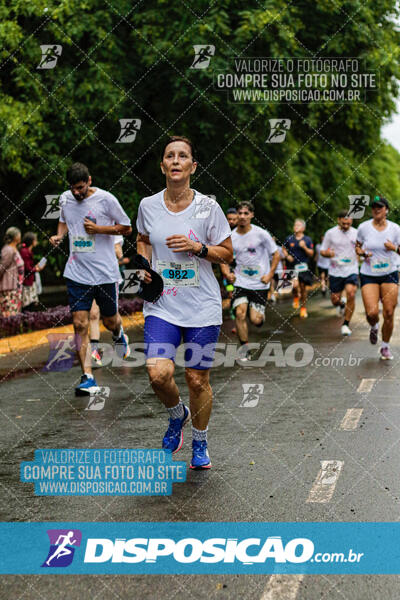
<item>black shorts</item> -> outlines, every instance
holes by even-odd
[[[328,275],[328,268],[324,268],[320,267],[317,265],[318,270],[318,274],[320,275],[325,274],[326,278]]]
[[[119,289],[118,282],[114,283],[108,283],[96,285],[90,285],[82,284],[66,278],[67,291],[69,304],[71,312],[82,311],[90,311],[94,300],[96,300],[102,316],[110,317],[115,315],[118,311],[118,297]]]
[[[373,276],[364,274],[360,274],[361,287],[367,284],[377,284],[379,285],[385,283],[391,283],[398,284],[399,280],[399,275],[398,271],[394,271],[385,275],[377,276]]]
[[[307,286],[312,286],[313,282],[313,273],[309,270],[305,271],[300,271],[298,274],[298,281],[305,284]]]
[[[260,290],[252,290],[240,287],[235,287],[233,293],[231,301],[231,307],[234,311],[237,306],[241,304],[246,303],[260,313],[264,313],[269,291],[268,289]]]
[[[342,277],[330,276],[329,281],[330,290],[332,294],[342,292],[347,284],[352,284],[356,286],[359,286],[358,275],[354,273],[346,277]]]

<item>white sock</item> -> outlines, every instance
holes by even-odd
[[[208,427],[204,430],[199,430],[197,429],[192,426],[192,436],[193,440],[202,441],[207,441],[207,437]]]
[[[84,375],[85,375],[89,378],[93,378],[93,375],[90,373],[84,373]]]
[[[378,330],[379,326],[379,323],[374,324],[376,325],[371,326],[371,329]]]
[[[178,404],[172,407],[167,407],[167,410],[169,414],[170,418],[175,419],[179,418],[182,419],[184,415],[184,406],[181,399],[179,397],[179,401]]]
[[[382,349],[387,348],[389,348],[389,343],[382,341],[381,343],[381,347]]]

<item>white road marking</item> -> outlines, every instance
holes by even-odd
[[[297,575],[277,574],[273,574],[269,579],[266,587],[260,600],[295,600],[300,586],[304,576],[303,574]]]
[[[356,429],[363,411],[363,408],[352,408],[347,410],[345,415],[340,425],[340,429],[347,430],[352,430]]]
[[[369,379],[363,378],[361,381],[357,390],[358,393],[367,393],[371,391],[376,381],[376,379]]]
[[[329,502],[333,495],[338,478],[344,464],[344,461],[334,460],[322,460],[321,463],[321,468],[310,491],[307,501],[308,502],[322,503]]]

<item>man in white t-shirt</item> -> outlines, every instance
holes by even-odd
[[[325,297],[327,289],[328,273],[329,266],[330,262],[330,259],[320,254],[321,249],[324,236],[321,236],[321,242],[315,245],[316,264],[321,285],[321,294]]]
[[[232,233],[232,242],[236,263],[234,273],[230,273],[228,265],[221,265],[221,269],[225,277],[229,282],[234,283],[235,287],[232,298],[232,308],[235,313],[236,328],[241,345],[246,347],[248,343],[248,327],[246,317],[249,308],[249,321],[257,326],[262,326],[265,316],[265,308],[267,301],[270,284],[280,259],[279,251],[271,235],[265,230],[251,223],[254,213],[254,207],[250,202],[244,201],[238,205],[238,225]],[[247,357],[246,350],[243,355]]]
[[[344,317],[344,321],[341,328],[342,335],[347,336],[351,335],[351,330],[349,326],[355,307],[355,297],[358,285],[358,259],[355,249],[357,235],[357,231],[352,225],[352,219],[347,216],[347,210],[342,210],[338,216],[338,225],[330,229],[325,233],[321,249],[321,255],[330,259],[329,271],[329,279],[331,294],[331,301],[334,306],[342,306],[345,310]],[[346,304],[344,305],[341,298],[343,290],[346,292]]]
[[[58,246],[68,232],[70,254],[64,272],[67,284],[68,298],[72,314],[78,356],[83,372],[80,383],[75,390],[76,395],[88,395],[99,389],[92,374],[91,363],[87,364],[86,355],[89,342],[89,313],[94,299],[98,304],[105,327],[112,332],[117,352],[123,359],[129,355],[128,337],[123,331],[121,318],[118,312],[118,285],[121,280],[115,249],[115,235],[129,235],[131,231],[130,220],[115,197],[110,193],[99,188],[91,187],[92,179],[86,166],[80,163],[75,163],[67,170],[67,180],[71,187],[60,196],[61,212],[56,235],[49,238],[53,246]]]

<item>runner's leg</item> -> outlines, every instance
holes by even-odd
[[[361,291],[367,320],[371,327],[375,326],[379,320],[379,306],[380,288],[379,284],[372,283],[372,284],[369,283],[362,286]]]
[[[89,360],[87,360],[87,355],[89,344],[89,311],[80,310],[72,313],[72,317],[75,336],[75,341],[79,362],[81,366],[82,372],[92,376],[91,360],[89,351]]]
[[[349,283],[345,285],[345,289],[347,300],[345,311],[345,321],[351,322],[350,321],[354,312],[355,306],[355,298],[357,290],[357,286],[353,284]]]
[[[248,342],[248,333],[247,316],[248,302],[244,302],[235,307],[235,320],[237,332],[240,342],[243,344]]]
[[[212,390],[209,381],[209,369],[203,370],[187,367],[185,370],[185,377],[189,389],[190,407],[193,427],[199,430],[205,430],[208,425],[211,413],[212,405]]]
[[[397,304],[398,292],[398,285],[394,283],[382,283],[380,286],[380,296],[383,307],[383,315],[382,338],[383,342],[389,343],[393,331],[394,321],[394,312]]]

